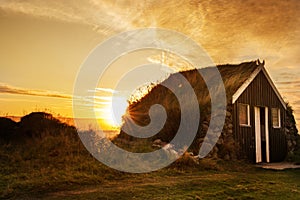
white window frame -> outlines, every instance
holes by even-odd
[[[238,110],[239,114],[238,112],[239,120],[239,125],[241,126],[248,127],[252,126],[250,124],[250,105],[248,104],[243,103],[239,103],[238,106],[239,107]],[[244,105],[247,106],[247,124],[241,124],[240,119],[240,105]]]
[[[281,117],[280,113],[281,115],[280,110],[279,108],[271,108],[271,112],[272,116],[271,115],[272,119],[272,124],[273,128],[281,128]],[[272,109],[277,109],[278,117],[278,126],[274,126],[273,121],[273,114]]]

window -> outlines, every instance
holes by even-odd
[[[280,109],[276,108],[272,108],[271,110],[272,114],[272,124],[274,128],[280,128],[281,124],[280,123]]]
[[[250,126],[250,109],[249,105],[245,104],[239,104],[239,119],[240,125],[246,126]]]

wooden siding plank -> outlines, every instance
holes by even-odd
[[[238,144],[242,145],[241,150],[241,157],[246,156],[253,161],[255,161],[255,133],[254,106],[268,107],[269,110],[268,115],[268,121],[270,149],[270,162],[279,161],[283,160],[285,157],[287,152],[286,147],[285,124],[284,122],[285,118],[285,110],[280,100],[262,71],[261,71],[252,82],[248,87],[240,96],[236,101],[233,107],[234,119],[233,117],[234,123],[235,137],[238,142]],[[250,104],[250,122],[251,127],[242,127],[239,125],[238,110],[238,103]],[[272,123],[272,118],[270,108],[280,108],[281,122],[281,128],[273,128]]]

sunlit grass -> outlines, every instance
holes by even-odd
[[[253,165],[244,161],[227,161],[216,159],[202,159],[197,164],[187,152],[178,160],[166,168],[151,173],[139,174],[131,174],[117,171],[106,166],[98,161],[85,149],[74,128],[60,123],[49,115],[43,115],[49,117],[44,122],[42,133],[31,137],[25,137],[20,140],[13,138],[9,141],[1,141],[0,150],[0,198],[19,199],[45,198],[50,199],[166,199],[299,199],[300,193],[300,173],[299,169],[280,171],[258,169]],[[147,152],[155,150],[147,141],[130,141],[118,138],[113,142],[126,150],[136,152]],[[29,121],[39,129],[37,122],[43,120],[34,118],[34,114]]]
[[[41,139],[34,139],[18,145],[5,144],[0,147],[0,156],[1,160],[0,167],[0,184],[1,198],[33,198],[31,197],[54,199],[93,199],[97,198],[118,199],[167,199],[266,199],[274,198],[289,199],[297,199],[300,194],[300,175],[299,170],[275,171],[270,171],[256,168],[252,165],[245,162],[228,162],[220,160],[204,159],[197,165],[190,161],[188,156],[185,156],[167,168],[155,172],[143,174],[128,174],[114,170],[102,164],[92,157],[83,146],[78,138],[71,135],[46,135]]]

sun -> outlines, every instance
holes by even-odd
[[[110,114],[108,118],[108,123],[112,125],[112,126],[116,126],[118,127],[122,125],[122,117],[126,112],[126,110],[128,106],[127,98],[123,97],[113,97],[109,108]]]
[[[112,128],[112,129],[116,128],[120,128],[122,124],[122,117],[126,112],[126,110],[128,106],[128,102],[126,97],[120,96],[111,96],[111,98],[108,98],[106,102],[100,105],[96,104],[98,106],[95,108],[96,112],[96,118],[101,119],[102,123],[104,122],[105,124],[101,124],[107,127]]]

